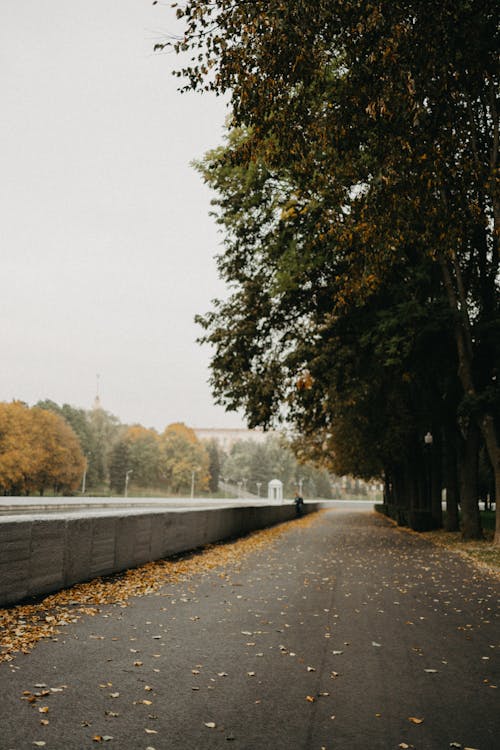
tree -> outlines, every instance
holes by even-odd
[[[168,486],[175,492],[186,492],[190,487],[204,492],[208,488],[209,474],[209,458],[206,450],[197,438],[193,430],[181,423],[174,423],[166,428],[160,437],[161,463],[161,471]]]
[[[0,403],[0,486],[3,493],[20,495],[38,493],[43,494],[49,489],[56,493],[70,493],[78,487],[81,481],[85,463],[78,439],[65,420],[53,413],[35,407],[31,409],[21,402],[14,402],[10,404]]]
[[[252,441],[240,441],[234,444],[224,464],[224,474],[227,481],[236,485],[243,482],[247,490],[254,494],[266,494],[268,483],[273,479],[278,479],[283,482],[285,495],[292,496],[297,492],[301,483],[305,488],[308,497],[331,497],[331,483],[327,472],[307,462],[299,463],[294,455],[289,443],[282,437],[269,436],[263,444]]]
[[[230,406],[244,405],[254,424],[264,424],[280,410],[298,378],[308,379],[302,346],[308,335],[312,348],[322,326],[311,324],[311,306],[327,320],[347,314],[376,293],[395,267],[406,266],[409,277],[419,273],[422,258],[428,258],[440,272],[440,288],[452,318],[461,394],[457,416],[466,454],[473,453],[476,429],[484,442],[495,477],[496,497],[500,495],[499,389],[497,379],[500,356],[498,273],[498,145],[499,141],[498,6],[493,0],[395,3],[375,6],[370,0],[284,3],[280,0],[249,2],[189,0],[177,13],[185,22],[185,36],[172,46],[191,57],[181,72],[188,88],[230,92],[233,128],[246,127],[246,136],[224,154],[224,166],[249,169],[254,199],[259,187],[259,201],[239,204],[249,228],[229,205],[238,188],[226,182],[222,206],[233,243],[221,263],[227,279],[239,284],[243,313],[234,302],[220,303],[204,322],[216,347],[213,365],[220,397]],[[242,369],[237,383],[228,372],[228,344],[216,322],[226,318],[239,339],[233,369]],[[318,388],[319,401],[309,403],[313,416],[325,408],[325,389]],[[282,366],[282,353],[297,349],[295,368]],[[462,490],[472,502],[470,483],[462,481]],[[257,324],[244,312],[256,308]],[[495,539],[500,544],[500,511]],[[268,264],[264,263],[257,247],[263,247]],[[260,175],[266,176],[265,185],[256,186]],[[466,535],[477,535],[473,522]],[[298,299],[295,307],[288,304],[291,295]]]
[[[35,404],[39,408],[44,409],[52,412],[65,419],[65,420],[77,435],[81,448],[86,460],[86,488],[94,488],[99,482],[99,470],[100,464],[98,443],[91,418],[90,413],[83,409],[74,407],[66,403],[61,406],[48,398]]]
[[[205,443],[205,447],[209,458],[209,464],[208,468],[209,474],[209,480],[208,484],[210,492],[214,493],[218,492],[221,472],[221,454],[218,443],[214,438]]]
[[[130,469],[130,447],[128,441],[121,437],[113,446],[110,453],[109,464],[109,480],[110,490],[120,495],[124,494],[127,483],[127,476]]]
[[[160,472],[161,458],[160,441],[158,433],[153,429],[147,429],[139,425],[134,425],[126,429],[124,439],[128,446],[128,461],[133,473],[133,477],[134,483],[145,488],[150,487],[157,487],[160,483]]]
[[[120,439],[123,428],[117,417],[101,408],[95,408],[88,412],[87,411],[90,428],[91,436],[91,443],[93,447],[92,454],[89,458],[89,467],[93,473],[91,478],[95,478],[96,483],[104,484],[109,480],[110,462],[111,452],[116,441]]]

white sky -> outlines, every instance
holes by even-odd
[[[0,7],[0,280],[0,329],[1,333],[0,400],[22,399],[31,405],[43,397],[89,409],[95,394],[98,372],[102,405],[126,423],[136,422],[161,429],[174,420],[196,426],[242,426],[239,417],[214,406],[207,383],[209,351],[194,343],[199,331],[192,317],[209,309],[211,299],[224,293],[213,258],[221,240],[209,210],[210,193],[189,163],[220,143],[226,110],[220,98],[177,93],[178,81],[170,72],[179,62],[174,55],[152,55],[153,43],[177,27],[170,4],[152,6],[152,0],[1,0]]]

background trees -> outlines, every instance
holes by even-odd
[[[250,441],[236,442],[224,459],[222,469],[225,482],[256,495],[267,497],[268,484],[273,478],[283,481],[285,497],[292,497],[300,490],[305,497],[312,498],[319,497],[328,499],[332,497],[332,482],[327,472],[309,463],[299,463],[290,446],[281,436],[270,436],[263,444]]]
[[[78,438],[65,420],[53,413],[39,408],[30,409],[20,401],[8,404],[0,403],[0,491],[6,494],[18,495],[50,492],[71,493],[80,484],[85,462]]]
[[[31,408],[22,402],[0,403],[0,493],[5,495],[60,494],[81,493],[99,495],[124,495],[126,487],[129,495],[221,494],[229,488],[236,496],[239,486],[254,495],[267,496],[267,483],[274,478],[282,479],[289,497],[301,486],[308,497],[331,497],[331,482],[327,473],[305,463],[299,465],[288,443],[282,438],[270,437],[262,444],[251,441],[236,443],[227,455],[216,440],[200,441],[193,430],[182,423],[171,424],[160,434],[141,425],[122,425],[112,414],[91,412],[46,400]],[[225,482],[225,490],[219,489],[220,480]],[[103,481],[97,472],[105,469]]]
[[[477,506],[477,457],[483,445],[500,496],[500,362],[498,150],[499,141],[498,4],[490,0],[374,4],[371,0],[290,3],[188,0],[177,12],[185,24],[185,37],[171,43],[187,62],[180,72],[186,87],[229,94],[232,114],[227,146],[209,154],[199,168],[215,192],[215,203],[227,243],[218,265],[233,294],[201,319],[206,340],[214,346],[212,387],[219,400],[230,408],[243,407],[253,426],[283,418],[296,427],[301,448],[359,473],[372,472],[385,478],[388,512],[416,527],[440,524],[440,490],[446,485],[451,511],[460,497],[465,536],[481,536]],[[432,448],[422,440],[427,433],[433,436]],[[497,540],[500,544],[500,516],[497,512]]]

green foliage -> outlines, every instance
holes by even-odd
[[[232,113],[226,146],[210,153],[198,167],[215,193],[214,205],[227,242],[218,267],[232,294],[199,320],[206,333],[202,340],[214,345],[212,386],[217,399],[230,408],[243,407],[251,425],[267,425],[282,417],[297,427],[300,450],[318,457],[326,451],[336,469],[363,474],[399,474],[414,507],[422,506],[422,487],[417,486],[422,432],[431,428],[436,436],[461,426],[456,439],[467,441],[470,418],[479,425],[500,494],[500,411],[498,380],[500,349],[498,223],[500,216],[498,168],[499,123],[498,4],[492,0],[372,4],[370,0],[290,3],[188,0],[178,12],[186,27],[182,41],[168,43],[183,55],[185,87],[229,93]]]
[[[207,490],[209,479],[209,457],[205,448],[197,439],[193,430],[180,423],[175,423],[167,427],[160,437],[161,463],[161,470],[167,485],[175,493],[186,492],[192,487],[197,492]]]
[[[234,444],[224,462],[223,473],[225,481],[233,485],[242,484],[248,492],[266,497],[268,484],[273,479],[278,479],[283,482],[285,496],[292,497],[302,484],[304,495],[311,498],[319,497],[328,498],[332,497],[331,482],[326,471],[318,468],[310,463],[299,463],[290,446],[282,437],[269,436],[264,443],[252,441],[241,441]]]
[[[219,488],[219,483],[221,472],[221,451],[218,442],[215,440],[210,440],[206,442],[205,447],[208,454],[209,462],[208,468],[209,474],[208,488],[210,492],[214,494],[218,492]]]
[[[123,439],[119,439],[113,446],[110,453],[109,464],[109,485],[112,492],[120,495],[124,494],[127,478],[127,473],[130,469],[129,455],[130,451],[128,442]]]

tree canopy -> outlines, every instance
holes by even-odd
[[[425,464],[422,429],[435,435],[434,450],[473,456],[476,429],[485,445],[494,476],[496,497],[500,495],[500,401],[497,377],[500,363],[498,146],[499,138],[498,4],[492,0],[376,2],[372,0],[285,1],[189,0],[176,11],[186,27],[183,38],[165,42],[182,54],[184,88],[229,94],[231,114],[227,145],[209,155],[199,167],[216,193],[215,201],[227,241],[218,265],[233,294],[200,320],[213,347],[213,386],[218,399],[230,408],[243,407],[251,424],[265,424],[282,416],[296,425],[304,451],[306,442],[359,473],[376,472],[385,475],[388,494],[402,484],[410,513],[430,504],[435,523],[439,523],[437,480],[433,500],[408,463],[413,453]],[[472,470],[459,479],[468,535],[478,535]]]

